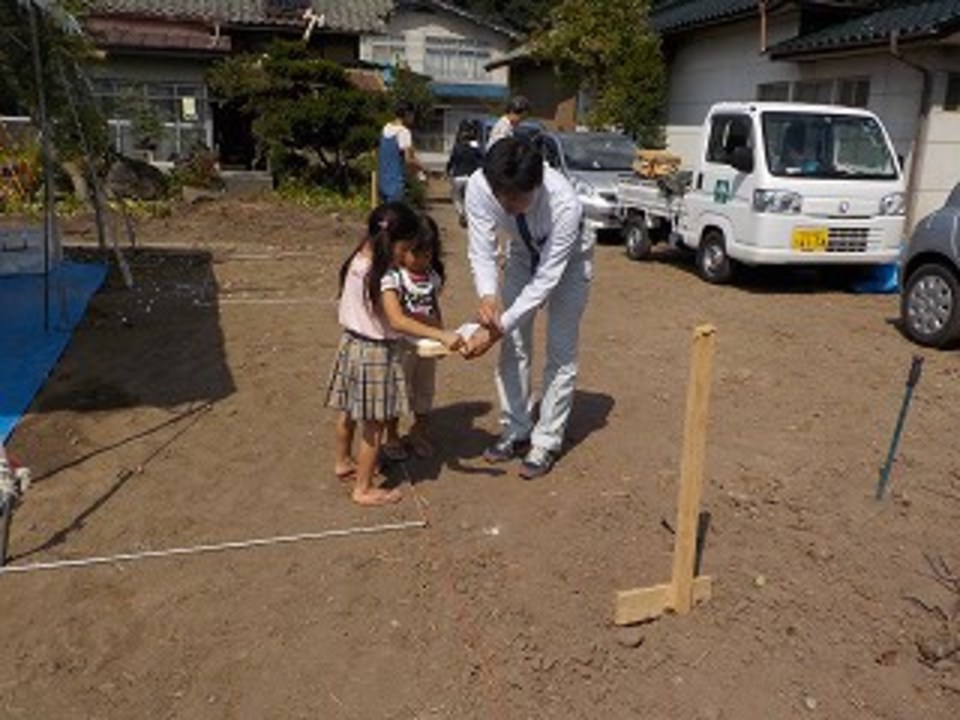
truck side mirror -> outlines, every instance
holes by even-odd
[[[740,172],[747,174],[752,173],[754,168],[754,161],[753,152],[749,147],[743,146],[738,146],[731,151],[728,157],[728,164]]]

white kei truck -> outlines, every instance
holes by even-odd
[[[685,170],[669,178],[623,177],[617,187],[619,212],[623,220],[627,254],[636,260],[648,257],[654,242],[666,241],[695,251],[698,274],[706,281],[719,284],[731,281],[738,263],[750,265],[820,264],[883,265],[897,262],[903,239],[906,204],[902,172],[886,131],[879,119],[867,110],[828,105],[762,102],[725,102],[712,105],[702,128],[699,156]]]

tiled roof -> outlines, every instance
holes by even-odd
[[[771,57],[778,57],[874,45],[889,42],[892,33],[897,32],[900,41],[936,38],[960,28],[960,0],[928,0],[924,2],[894,2],[874,12],[819,31],[782,42],[770,48]]]
[[[394,8],[395,0],[313,0],[315,12],[324,14],[327,26],[333,28],[358,32],[383,32],[385,28],[385,19]]]
[[[406,5],[414,7],[425,4],[446,11],[464,18],[484,27],[488,28],[505,35],[515,40],[519,40],[523,37],[522,33],[513,28],[493,22],[445,0],[397,0],[396,5],[400,7]]]
[[[246,25],[302,25],[303,8],[312,7],[315,13],[324,15],[326,29],[350,32],[381,32],[384,28],[384,18],[393,8],[394,0],[272,0],[87,0],[87,14],[150,17],[184,20],[216,20],[226,23]]]
[[[758,14],[758,0],[667,0],[654,5],[651,11],[650,18],[652,28],[662,34],[668,34],[694,27],[724,21],[738,16]]]
[[[225,23],[248,25],[303,25],[302,15],[305,8],[311,7],[316,14],[325,16],[325,28],[337,31],[361,33],[376,33],[385,31],[387,17],[401,7],[427,6],[454,14],[515,39],[522,37],[516,30],[494,23],[443,0],[87,0],[88,14],[105,15],[121,15],[188,20],[218,20]]]

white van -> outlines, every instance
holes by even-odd
[[[861,109],[822,105],[753,102],[715,104],[703,124],[700,155],[687,166],[689,184],[680,185],[634,177],[618,183],[618,200],[624,221],[628,254],[638,259],[647,256],[654,241],[669,239],[695,250],[698,270],[702,278],[715,284],[730,281],[736,264],[887,264],[896,262],[904,232],[905,200],[903,176],[885,128],[873,113]]]

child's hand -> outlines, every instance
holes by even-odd
[[[455,332],[444,332],[441,341],[446,348],[452,352],[459,351],[464,344],[464,338]]]

